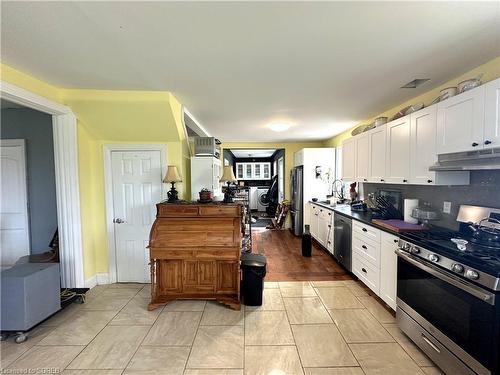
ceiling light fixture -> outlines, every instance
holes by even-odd
[[[277,132],[281,132],[285,131],[289,129],[291,125],[287,123],[271,123],[269,126],[269,128],[273,131]]]

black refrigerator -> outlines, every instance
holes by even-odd
[[[301,236],[303,233],[303,214],[304,216],[303,207],[303,166],[293,167],[291,174],[290,184],[291,190],[291,213],[292,227],[291,229],[295,236]]]

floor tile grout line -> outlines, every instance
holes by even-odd
[[[88,344],[84,346],[84,347],[77,356],[76,355],[73,359],[63,370],[67,369],[69,365],[74,362],[79,355],[89,346],[104,329],[109,326],[109,322],[110,322],[119,314],[132,299],[139,291],[139,289],[135,295],[131,298],[129,300],[122,308],[117,311],[117,312],[110,321],[98,332]],[[88,311],[92,311],[94,310],[90,310]],[[105,310],[108,311],[110,310]],[[149,329],[148,332],[149,334]],[[134,354],[135,356],[135,351]]]
[[[359,367],[361,367],[361,365],[351,349],[348,344],[345,337],[344,336],[338,327],[338,326],[335,322],[335,320],[333,316],[331,315],[329,310],[321,297],[320,296],[320,300],[333,322],[332,324],[335,326],[342,338],[344,342],[347,346],[349,351],[355,360]]]
[[[183,373],[188,369],[187,366],[189,362],[196,338],[198,336],[198,332],[201,325],[201,322],[207,306],[208,304],[206,300],[204,306],[204,307],[201,315],[194,335],[193,340],[190,346],[190,348],[184,367]]]
[[[290,329],[294,343],[295,350],[297,355],[299,359],[300,367],[301,365],[302,374],[305,374],[304,368],[303,364],[302,359],[299,352],[297,347],[297,343],[295,337],[291,324],[289,322]],[[284,308],[285,314],[287,318],[288,323],[289,321],[288,312],[284,303],[284,301],[282,301]],[[281,289],[279,289],[281,299],[283,299],[281,292]]]

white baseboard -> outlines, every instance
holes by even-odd
[[[109,277],[108,273],[97,273],[85,281],[85,288],[92,288],[96,286],[96,285],[100,285],[109,284]]]
[[[102,285],[111,283],[109,281],[109,274],[107,273],[97,273],[96,275],[97,285]]]
[[[97,280],[96,275],[94,275],[86,280],[85,280],[84,284],[85,288],[89,288],[90,289],[96,286],[97,284]]]

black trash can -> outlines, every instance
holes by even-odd
[[[266,260],[265,256],[257,254],[248,253],[241,256],[241,262],[242,276],[241,289],[243,304],[250,306],[262,306],[262,299],[264,284],[264,278],[266,274]]]
[[[302,256],[307,257],[311,257],[312,253],[312,240],[311,235],[309,229],[309,225],[305,225],[305,229],[303,234],[302,237]]]

